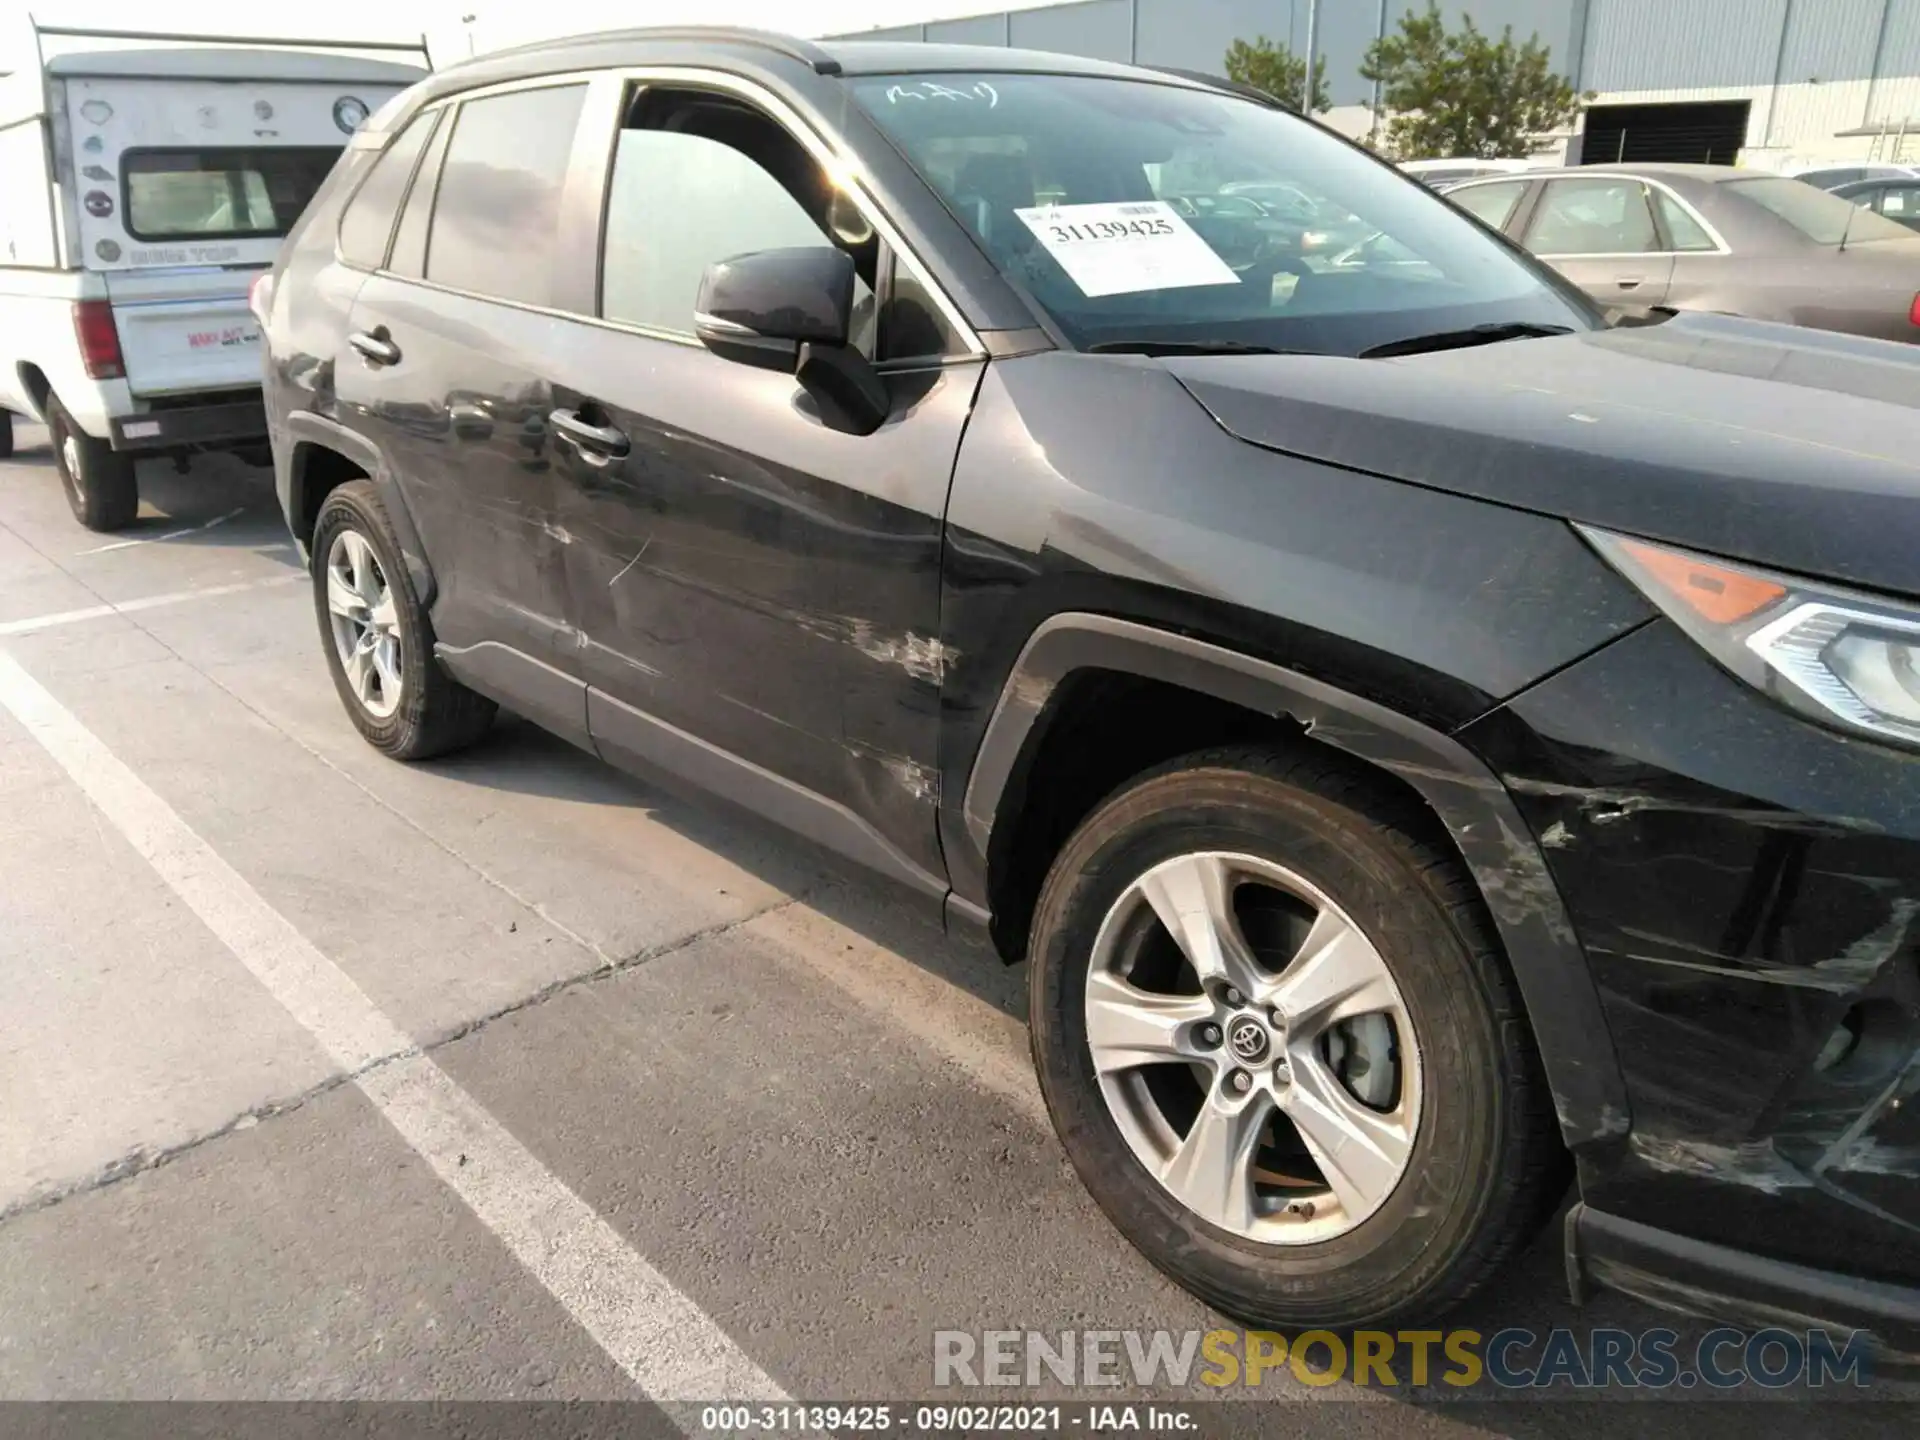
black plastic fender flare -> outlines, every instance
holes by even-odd
[[[1399,777],[1422,796],[1447,828],[1485,899],[1529,1012],[1563,1133],[1569,1147],[1620,1138],[1631,1126],[1626,1089],[1593,979],[1556,886],[1528,827],[1499,779],[1457,740],[1390,709],[1276,665],[1203,641],[1137,623],[1094,614],[1062,613],[1035,629],[1008,676],[972,767],[961,808],[966,837],[976,848],[983,875],[991,833],[1042,712],[1060,682],[1075,670],[1102,669],[1163,681],[1304,726],[1309,736]]]
[[[408,505],[383,452],[372,440],[324,416],[298,410],[287,417],[288,472],[283,482],[284,506],[290,523],[305,510],[305,468],[294,461],[301,445],[315,445],[339,453],[355,463],[372,479],[391,523],[418,600],[423,607],[432,607],[438,588]]]

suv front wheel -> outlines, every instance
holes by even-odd
[[[1066,844],[1039,897],[1032,942],[1031,1035],[1043,1090],[1060,1136],[1085,1184],[1119,1229],[1159,1268],[1227,1314],[1268,1327],[1356,1327],[1430,1318],[1468,1295],[1535,1234],[1565,1190],[1568,1166],[1525,1017],[1473,886],[1455,857],[1427,839],[1424,818],[1336,760],[1236,749],[1192,756],[1134,782],[1103,803]]]
[[[431,621],[417,599],[374,485],[364,480],[345,483],[328,494],[316,520],[311,546],[315,605],[329,668],[347,712],[368,742],[394,759],[425,759],[466,746],[486,731],[497,712],[495,703],[455,681],[435,660]]]

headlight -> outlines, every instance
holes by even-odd
[[[1582,526],[1576,527],[1604,558],[1728,670],[1776,699],[1826,724],[1920,747],[1920,607],[1833,587]]]

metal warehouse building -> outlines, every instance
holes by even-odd
[[[1838,159],[1920,161],[1920,0],[1449,0],[1442,6],[1452,22],[1463,12],[1494,35],[1510,24],[1518,38],[1536,33],[1551,47],[1555,66],[1597,97],[1573,136],[1550,137],[1574,159],[1740,162],[1770,169]],[[1231,40],[1264,34],[1304,55],[1311,24],[1336,108],[1325,118],[1348,133],[1364,134],[1372,125],[1375,95],[1357,70],[1368,43],[1426,0],[1081,0],[1071,3],[863,32],[868,37],[1018,46],[1154,65],[1218,71]]]

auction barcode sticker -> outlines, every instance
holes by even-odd
[[[1158,201],[1027,207],[1015,212],[1081,291],[1089,297],[1239,282],[1239,277],[1169,205]]]

